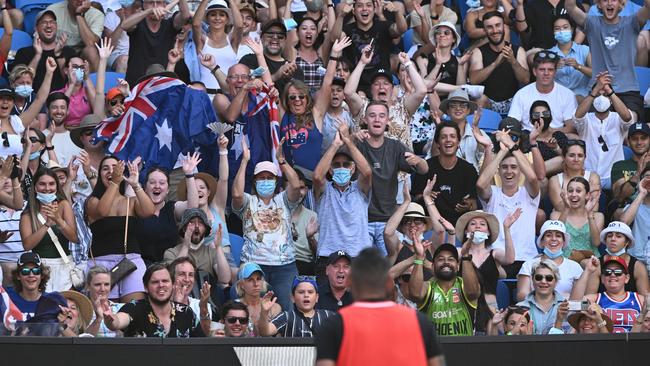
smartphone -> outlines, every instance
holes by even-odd
[[[568,301],[569,305],[569,311],[585,311],[587,310],[589,306],[588,302],[583,300],[584,301]]]
[[[504,45],[506,46],[510,46],[510,42],[506,41],[504,41]]]

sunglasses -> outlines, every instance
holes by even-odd
[[[115,98],[109,101],[110,106],[115,107],[118,103],[124,105],[124,99],[122,98]]]
[[[469,107],[469,103],[459,102],[461,103],[455,102],[456,103],[452,102],[453,103],[449,103],[449,108],[452,109],[466,109]]]
[[[29,139],[31,143],[35,143],[39,142],[40,143],[44,143],[38,139],[40,138],[34,136],[30,136]]]
[[[621,269],[605,269],[604,272],[604,276],[607,277],[612,275],[612,274],[618,277],[622,276],[624,273],[625,272]]]
[[[536,274],[534,277],[535,281],[539,282],[543,280],[544,280],[547,282],[553,282],[555,278],[553,275],[546,275]]]
[[[306,95],[302,94],[298,95],[290,95],[288,96],[289,100],[293,101],[297,99],[302,100],[304,100],[306,97]]]
[[[541,118],[547,118],[551,117],[551,112],[549,111],[544,111],[542,112],[533,112],[531,115],[531,116],[533,120],[537,120]]]
[[[40,267],[36,267],[32,268],[25,267],[20,270],[20,274],[23,276],[27,276],[31,274],[30,273],[34,275],[41,275],[42,271]]]
[[[81,133],[81,136],[88,137],[88,136],[92,136],[93,132],[93,130],[86,130]]]
[[[5,147],[9,147],[10,145],[8,140],[8,136],[7,132],[2,132],[1,136],[3,140],[3,146]]]
[[[584,148],[586,146],[584,140],[574,139],[569,139],[571,140],[567,140],[566,144],[568,145],[566,146],[571,146],[576,145],[580,146]]]
[[[267,32],[263,34],[269,38],[276,38],[281,40],[286,38],[286,34],[282,32]]]
[[[413,224],[420,225],[424,224],[426,222],[422,219],[418,218],[405,218],[400,222],[405,225],[409,225]]]
[[[609,150],[608,146],[604,139],[601,134],[601,136],[598,137],[598,141],[601,145],[601,148],[603,152],[608,152]]]
[[[226,317],[225,320],[230,324],[234,324],[238,322],[242,325],[247,324],[248,324],[248,317],[236,317],[232,316],[230,317]]]
[[[558,59],[558,55],[556,53],[548,51],[540,51],[534,56],[535,60],[552,60],[554,61]]]
[[[435,36],[443,35],[447,36],[452,34],[452,31],[450,30],[436,30],[434,33]]]

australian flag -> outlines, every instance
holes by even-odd
[[[139,83],[125,100],[125,112],[120,116],[106,119],[95,128],[95,140],[107,141],[107,151],[123,160],[132,160],[140,156],[145,165],[173,169],[179,155],[198,150],[211,145],[215,145],[216,138],[206,126],[217,119],[209,98],[204,92],[192,89],[178,79],[161,76],[156,76]]]

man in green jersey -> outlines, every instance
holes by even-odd
[[[442,244],[434,252],[433,262],[435,278],[430,281],[423,282],[423,261],[425,257],[425,250],[421,241],[416,239],[414,243],[416,257],[409,284],[412,300],[416,302],[419,310],[425,312],[435,325],[438,335],[445,336],[473,336],[473,319],[472,314],[476,311],[478,298],[481,290],[476,271],[472,263],[472,258],[469,254],[469,242],[465,243],[461,252],[462,256],[459,261],[458,250],[453,244]],[[462,262],[462,278],[457,276]]]

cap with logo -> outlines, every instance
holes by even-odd
[[[646,123],[641,122],[637,122],[630,126],[628,130],[628,138],[630,138],[633,134],[637,133],[641,133],[650,136],[650,126]]]

